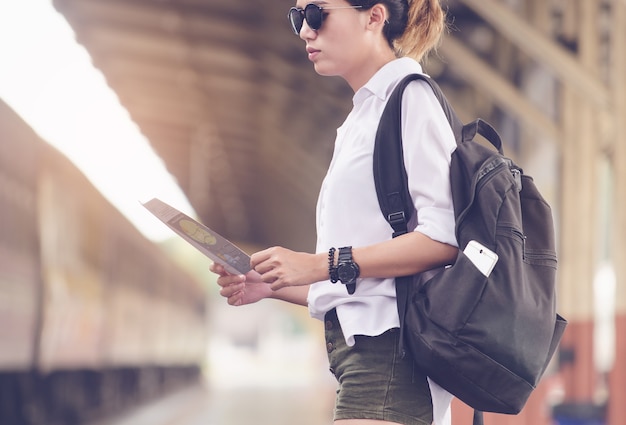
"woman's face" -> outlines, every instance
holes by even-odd
[[[299,0],[296,4],[296,8],[305,8],[307,4],[313,3],[327,9],[322,12],[324,16],[320,30],[313,30],[305,20],[299,34],[300,38],[306,42],[306,52],[317,73],[326,76],[340,76],[353,86],[365,68],[371,51],[369,43],[371,32],[366,30],[370,14],[357,8],[350,8],[350,4],[344,0],[327,0],[321,1]],[[332,9],[340,6],[340,9]]]

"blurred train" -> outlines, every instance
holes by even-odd
[[[142,236],[89,182],[71,162],[38,137],[7,105],[0,101],[0,425],[63,425],[84,424],[198,379],[206,348],[206,292],[199,283],[169,259],[160,248]]]

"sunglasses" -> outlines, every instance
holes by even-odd
[[[352,6],[322,7],[316,4],[311,3],[306,5],[303,9],[292,7],[289,11],[288,16],[293,32],[297,35],[299,35],[305,19],[310,28],[317,31],[321,28],[325,15],[324,10],[337,9],[348,9],[363,8],[360,5]]]

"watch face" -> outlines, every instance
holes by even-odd
[[[357,279],[358,273],[358,269],[354,263],[348,263],[346,264],[340,264],[338,267],[338,272],[339,280],[343,283],[349,283]]]

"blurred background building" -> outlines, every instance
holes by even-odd
[[[152,220],[136,201],[148,195],[168,199],[250,252],[276,244],[309,252],[315,247],[314,216],[317,193],[332,152],[335,131],[351,107],[351,90],[341,79],[316,76],[304,53],[304,43],[292,34],[285,15],[292,2],[247,2],[240,0],[42,0],[23,0],[0,5],[0,192],[0,424],[88,424],[206,380],[211,409],[227,409],[232,416],[213,416],[215,424],[330,423],[333,389],[321,341],[322,325],[309,319],[305,310],[269,302],[237,309],[226,306],[217,291],[206,261],[178,240],[156,237],[141,227]],[[425,63],[425,71],[436,78],[463,120],[480,116],[491,122],[503,136],[506,153],[532,177],[553,208],[559,244],[559,312],[570,321],[557,356],[523,412],[518,416],[487,415],[486,424],[521,425],[622,425],[626,419],[626,134],[619,127],[626,121],[626,0],[444,0],[451,28],[438,52]],[[111,119],[79,80],[89,68],[99,73],[94,83],[113,91],[104,101],[124,107]],[[59,51],[61,42],[52,38],[52,27],[58,28],[85,53],[78,68]],[[469,408],[454,402],[454,425],[471,424]],[[239,409],[232,396],[252,409],[246,419],[236,416]],[[136,151],[130,140],[140,139],[155,157]],[[161,170],[172,182],[146,176],[151,169]],[[290,417],[280,419],[273,407],[286,405]],[[56,24],[44,26],[45,17],[54,14]],[[64,125],[69,133],[55,132]]]

